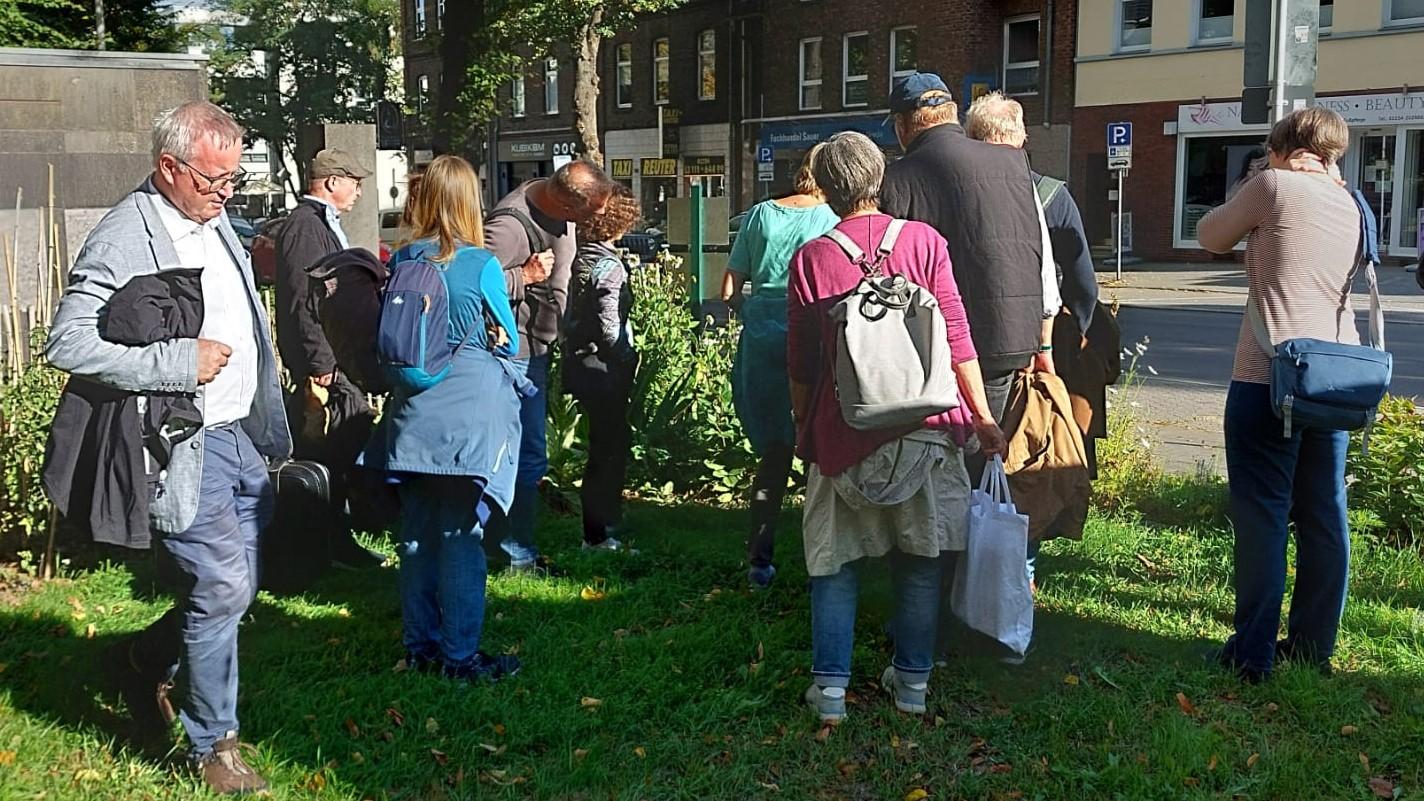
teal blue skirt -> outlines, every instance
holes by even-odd
[[[795,443],[787,367],[787,298],[754,296],[746,299],[741,311],[743,325],[732,372],[733,400],[738,417],[753,448],[759,455],[774,447],[793,447]]]

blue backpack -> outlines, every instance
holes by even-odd
[[[449,295],[445,277],[446,267],[429,260],[429,249],[398,252],[402,259],[395,264],[383,293],[376,338],[377,361],[393,389],[410,396],[437,385],[449,374],[454,356],[463,348],[475,330],[474,325],[455,348],[449,347]]]

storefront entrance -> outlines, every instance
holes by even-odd
[[[1351,149],[1345,161],[1345,174],[1353,186],[1362,191],[1380,223],[1380,254],[1414,258],[1419,256],[1419,239],[1424,220],[1420,213],[1424,192],[1424,156],[1420,153],[1424,144],[1424,129],[1401,127],[1357,131],[1352,138]]]

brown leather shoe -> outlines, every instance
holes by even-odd
[[[242,794],[260,792],[268,788],[267,781],[245,763],[240,754],[240,746],[235,731],[215,744],[212,752],[198,760],[196,767],[206,785],[214,792],[220,794]]]

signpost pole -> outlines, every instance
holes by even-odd
[[[1118,169],[1117,174],[1117,206],[1115,248],[1116,246],[1116,280],[1121,283],[1123,266],[1123,206],[1124,170]]]
[[[691,281],[690,301],[693,313],[701,321],[702,275],[704,259],[703,247],[704,241],[703,218],[703,192],[700,182],[691,186],[691,215],[688,268]]]

